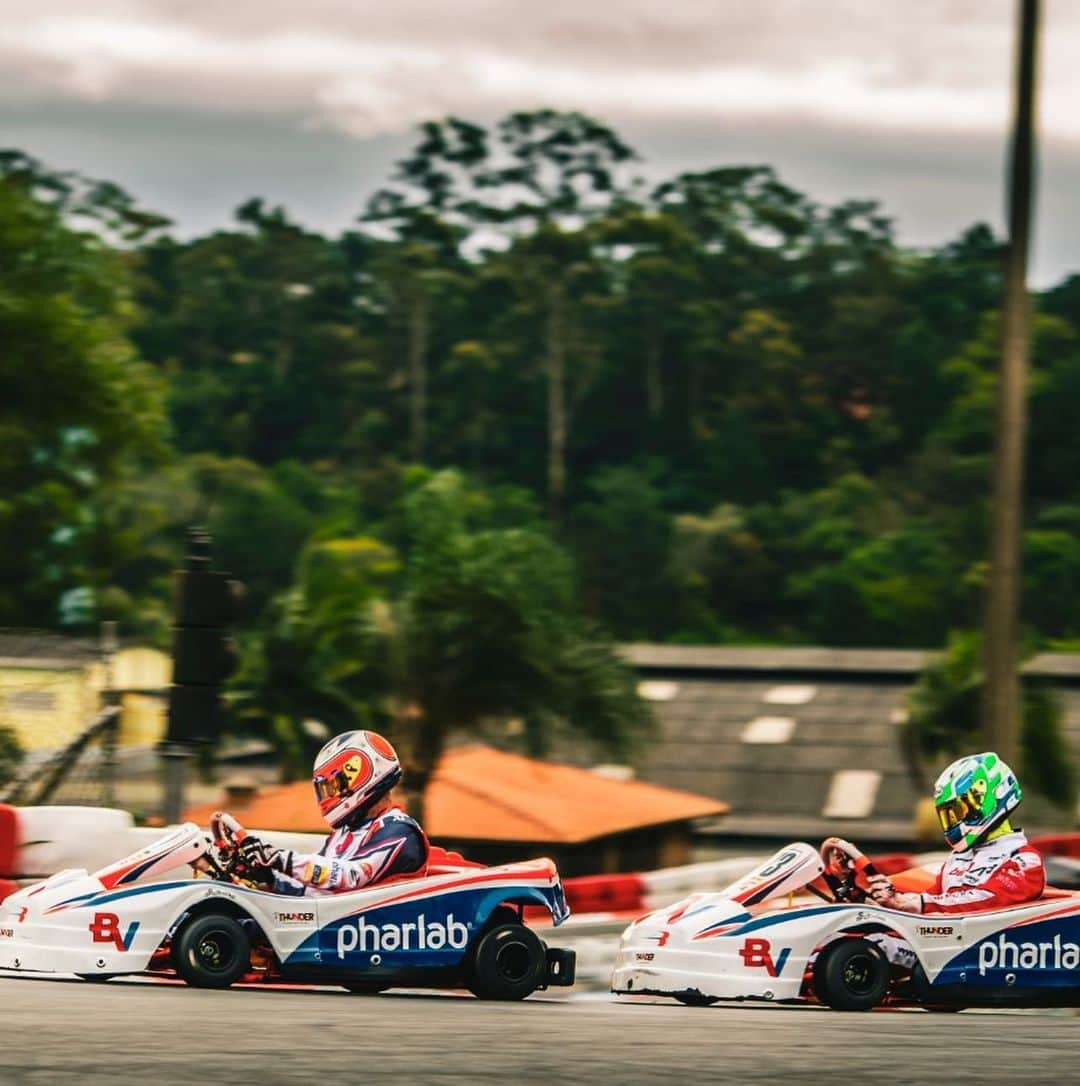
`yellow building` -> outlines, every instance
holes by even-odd
[[[129,746],[153,745],[165,735],[165,701],[153,693],[168,688],[172,664],[167,654],[145,647],[124,648],[105,657],[96,642],[29,630],[0,631],[0,726],[11,728],[26,751],[48,750],[62,747],[80,733],[101,709],[103,689],[108,685],[122,693],[123,713],[119,743]]]

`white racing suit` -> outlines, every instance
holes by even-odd
[[[286,872],[274,871],[274,892],[292,895],[323,895],[356,890],[399,875],[423,872],[427,862],[429,847],[426,837],[418,824],[399,807],[393,807],[370,819],[350,826],[339,826],[328,838],[317,854],[286,853]]]
[[[1022,831],[1014,831],[966,850],[954,853],[944,862],[930,891],[919,895],[922,914],[955,914],[1019,904],[1039,898],[1045,886],[1045,873],[1042,857],[1028,842]],[[867,936],[884,950],[892,964],[911,969],[917,958],[907,941],[897,936],[881,934]]]

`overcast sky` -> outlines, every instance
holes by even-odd
[[[184,235],[222,225],[245,197],[260,194],[316,228],[335,232],[347,225],[411,140],[410,127],[423,118],[454,113],[485,122],[513,109],[551,106],[592,112],[617,128],[642,156],[647,176],[732,163],[772,163],[789,183],[820,200],[877,197],[896,221],[902,240],[920,245],[945,241],[979,218],[1000,226],[1016,0],[377,0],[0,0],[0,144],[22,148],[52,164],[120,181],[148,205],[173,217]],[[1045,0],[1041,87],[1041,172],[1033,279],[1042,286],[1080,268],[1080,18],[1078,0]]]

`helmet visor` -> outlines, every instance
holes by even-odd
[[[335,773],[325,776],[318,776],[313,779],[313,785],[317,799],[320,804],[328,800],[334,800],[345,794],[349,788],[349,780],[344,770],[340,770]]]
[[[982,817],[982,797],[976,794],[975,789],[971,789],[950,801],[937,806],[937,814],[942,830],[947,831],[963,822],[970,823],[978,823]]]

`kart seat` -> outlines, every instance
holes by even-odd
[[[451,874],[463,870],[483,867],[483,864],[466,860],[460,853],[448,850],[436,845],[430,845],[427,865],[422,874],[433,875]]]
[[[1038,900],[1057,899],[1071,898],[1080,896],[1080,891],[1054,887],[1048,885],[1044,889],[1043,893]]]
[[[935,881],[936,875],[922,867],[915,867],[901,871],[888,877],[898,891],[909,893],[923,893],[929,891]]]

